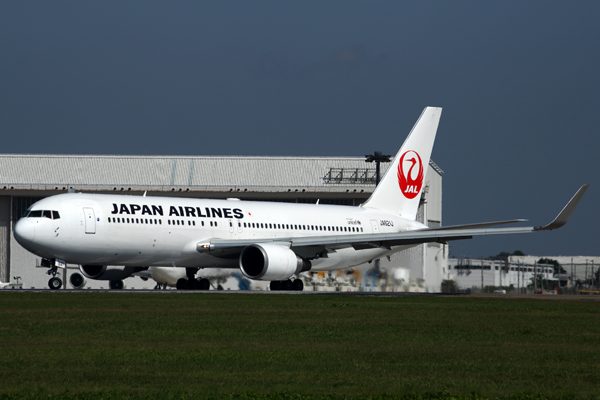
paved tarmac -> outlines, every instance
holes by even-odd
[[[273,295],[301,295],[334,296],[373,297],[456,297],[479,298],[518,299],[559,300],[600,301],[600,296],[594,295],[571,295],[561,294],[555,295],[541,294],[491,294],[433,293],[393,292],[375,292],[355,291],[351,292],[319,291],[283,291],[237,290],[233,291],[227,290],[192,291],[186,290],[147,290],[129,289],[119,290],[97,289],[66,289],[55,290],[45,289],[1,289],[0,294],[5,293],[105,293],[140,294],[172,295],[181,294],[207,294],[230,295],[264,295],[268,294]]]

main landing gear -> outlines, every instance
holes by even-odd
[[[210,290],[210,281],[204,278],[200,278],[196,279],[195,275],[200,268],[186,268],[186,272],[187,278],[182,278],[177,281],[176,286],[176,290]]]
[[[110,280],[109,283],[109,288],[112,290],[121,290],[124,288],[124,284],[123,280]]]
[[[293,281],[289,279],[284,281],[270,281],[270,291],[303,291],[303,287],[304,287],[302,279],[297,279],[293,280]]]

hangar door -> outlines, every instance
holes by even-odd
[[[96,223],[94,211],[92,208],[83,208],[84,212],[85,222],[85,233],[88,234],[95,234],[96,228]]]

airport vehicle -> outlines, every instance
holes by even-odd
[[[367,201],[358,207],[310,204],[272,203],[234,200],[222,200],[70,193],[48,197],[33,204],[14,226],[15,239],[26,249],[43,258],[41,263],[52,269],[66,263],[80,265],[81,272],[90,279],[118,281],[148,268],[167,266],[185,268],[186,277],[178,280],[177,289],[207,289],[206,283],[194,278],[199,268],[237,268],[249,279],[271,281],[271,289],[303,290],[301,279],[290,280],[303,271],[325,271],[349,268],[384,257],[422,243],[467,239],[479,235],[513,234],[555,229],[566,223],[588,186],[582,186],[568,204],[550,224],[542,227],[490,227],[524,220],[501,221],[457,226],[431,228],[415,220],[425,182],[425,176],[441,114],[441,108],[426,107],[403,144],[383,178]]]
[[[10,285],[12,284],[10,282],[6,283],[0,281],[0,289],[2,289]]]

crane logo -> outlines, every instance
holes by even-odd
[[[423,184],[424,174],[423,165],[419,155],[416,151],[410,150],[404,153],[401,157],[398,166],[398,178],[399,186],[404,196],[408,199],[412,199],[416,197],[421,190]]]

